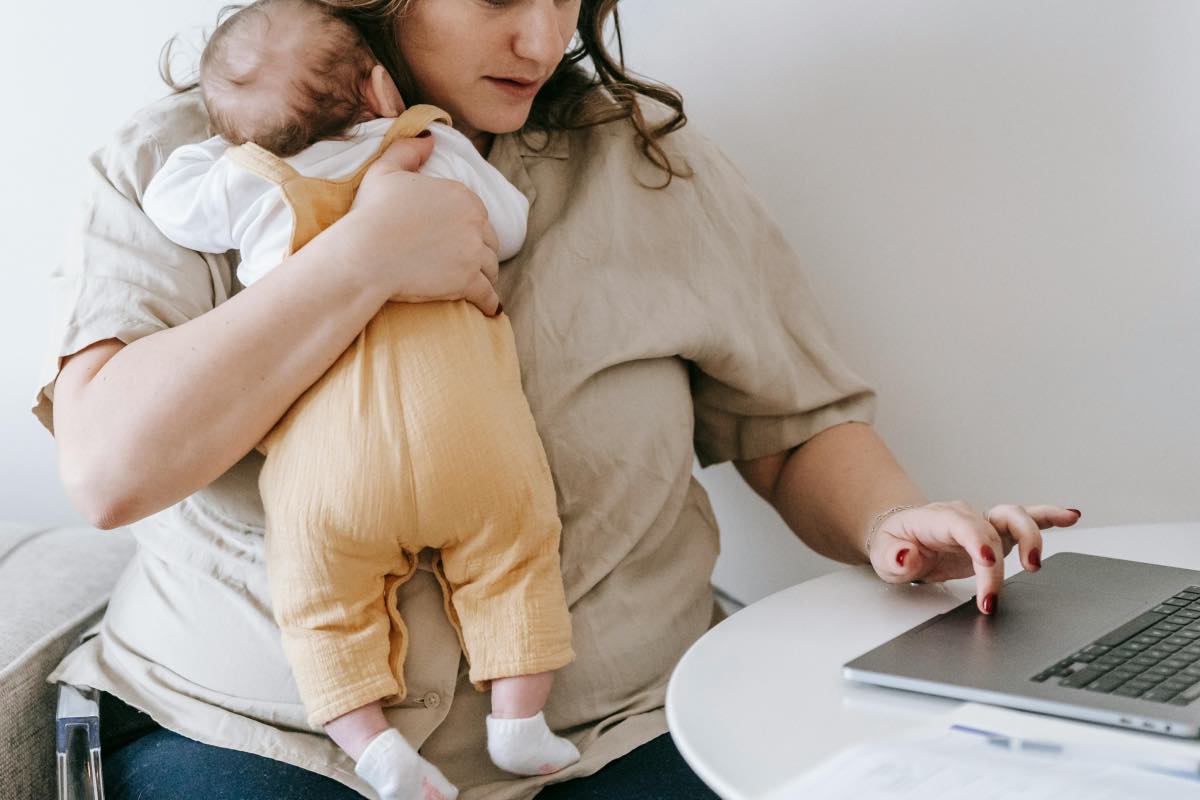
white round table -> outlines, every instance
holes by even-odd
[[[667,689],[666,712],[672,737],[686,761],[707,784],[726,800],[758,798],[841,750],[892,729],[899,730],[957,705],[957,701],[856,684],[842,679],[841,668],[844,663],[933,616],[948,610],[974,595],[974,579],[918,586],[883,584],[865,567],[851,567],[793,586],[742,609],[709,631],[689,649],[676,667]],[[1056,552],[1071,551],[1200,570],[1200,523],[1180,523],[1047,531],[1044,558]],[[1015,551],[1006,560],[1006,575],[1020,570]]]

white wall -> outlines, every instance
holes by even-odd
[[[802,255],[845,352],[881,392],[880,431],[932,497],[994,502],[1057,502],[1083,509],[1086,525],[1200,518],[1200,315],[1200,247],[1200,5],[1192,0],[905,0],[691,0],[626,5],[626,59],[641,71],[682,89],[693,122],[728,150],[769,205]],[[737,596],[750,600],[828,567],[796,545],[727,466],[702,472],[723,524],[725,551],[716,578]]]
[[[175,32],[186,33],[212,23],[221,0],[188,0],[178,3],[149,3],[132,0],[70,0],[66,3],[22,3],[6,10],[0,32],[0,95],[3,99],[0,144],[6,188],[0,192],[0,231],[5,250],[4,277],[11,282],[0,296],[0,367],[5,377],[0,383],[0,519],[47,523],[81,520],[69,506],[58,483],[52,440],[28,410],[47,343],[48,272],[61,255],[66,227],[77,217],[85,160],[132,111],[166,92],[156,73],[159,48]]]
[[[1200,235],[1200,5],[1191,0],[905,0],[645,0],[623,4],[626,53],[631,66],[683,90],[692,122],[730,152],[805,257],[816,292],[848,357],[881,391],[880,430],[931,496],[977,502],[1060,502],[1081,508],[1089,525],[1200,518],[1200,427],[1193,416],[1200,405],[1200,272],[1195,265]],[[158,49],[170,33],[210,24],[221,1],[75,3],[65,11],[34,3],[9,12],[0,41],[7,190],[0,197],[11,289],[0,297],[0,360],[8,376],[0,386],[0,517],[51,522],[75,518],[58,489],[50,440],[26,410],[42,352],[46,277],[75,204],[83,160],[131,110],[161,93],[155,72]],[[702,472],[725,530],[718,580],[737,596],[750,600],[828,567],[802,549],[726,465]],[[55,48],[29,31],[54,30]]]

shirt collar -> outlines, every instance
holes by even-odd
[[[498,135],[494,139],[487,160],[500,171],[502,175],[521,191],[532,206],[537,196],[536,188],[526,167],[528,160],[549,158],[562,160],[569,158],[569,136],[567,131],[557,130],[549,132],[516,132]]]
[[[517,142],[520,155],[524,158],[544,158],[565,159],[569,158],[569,148],[570,140],[567,130],[554,130],[552,131],[534,131],[513,135]]]

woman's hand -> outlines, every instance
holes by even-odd
[[[994,612],[1004,575],[1003,558],[1016,544],[1024,568],[1032,572],[1040,568],[1042,547],[1041,529],[1073,526],[1082,514],[1076,510],[1046,505],[1034,506],[1000,505],[982,513],[961,502],[929,504],[896,512],[885,518],[867,542],[871,563],[878,575],[887,582],[941,581],[975,575],[977,582],[977,604],[985,615]]]
[[[356,271],[366,286],[378,292],[380,303],[467,299],[489,316],[498,313],[500,301],[493,285],[498,277],[497,238],[488,221],[484,204],[470,189],[456,181],[428,177],[415,173],[433,149],[432,136],[394,142],[366,172],[349,213],[321,235],[338,237],[347,268]]]

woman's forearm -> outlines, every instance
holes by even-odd
[[[887,446],[870,425],[859,423],[846,423],[825,430],[788,454],[781,467],[768,499],[793,531],[814,550],[830,558],[849,563],[865,563],[864,539],[874,516],[890,508],[901,505],[920,505],[927,502],[919,487],[912,481],[897,462]]]
[[[56,388],[55,430],[64,485],[72,499],[96,525],[108,528],[134,521],[169,506],[212,481],[252,450],[294,400],[332,364],[379,309],[387,295],[356,279],[355,271],[337,260],[341,257],[335,237],[318,237],[257,283],[192,321],[138,340],[119,349],[92,374],[62,375]]]

